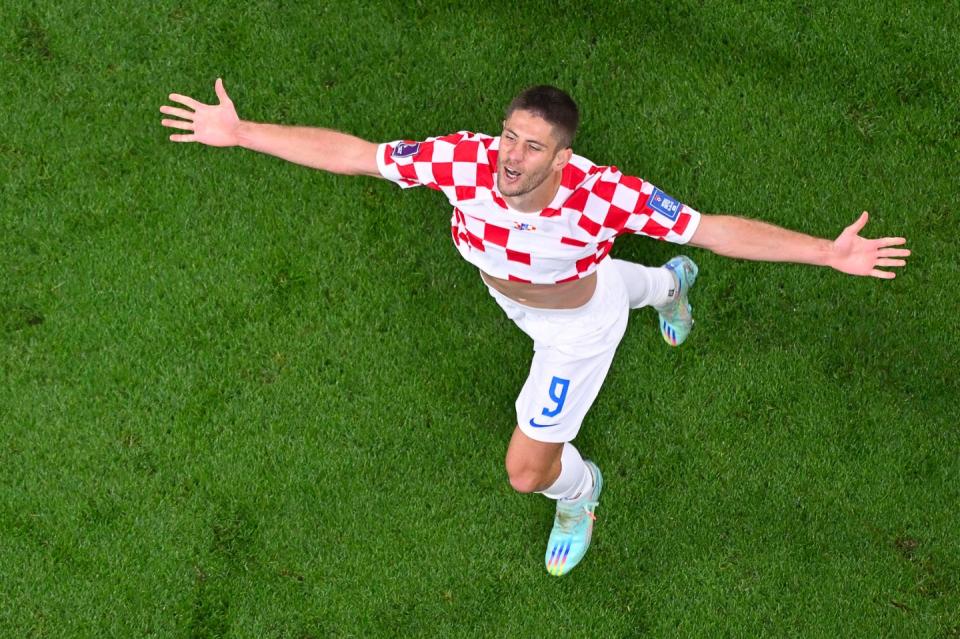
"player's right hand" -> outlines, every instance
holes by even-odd
[[[221,147],[234,146],[238,144],[237,130],[241,124],[233,103],[225,91],[222,80],[218,78],[215,84],[215,91],[220,104],[209,105],[198,102],[190,97],[175,93],[169,94],[169,99],[185,106],[192,110],[166,105],[160,107],[160,112],[180,119],[162,119],[161,124],[166,127],[188,131],[191,133],[170,135],[170,140],[176,142],[198,142],[207,145]]]

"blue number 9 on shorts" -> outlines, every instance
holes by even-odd
[[[550,399],[555,403],[555,407],[551,409],[547,407],[543,408],[542,413],[544,416],[551,417],[558,415],[561,411],[565,402],[570,382],[570,380],[554,376],[551,381],[549,392]]]

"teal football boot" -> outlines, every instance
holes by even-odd
[[[562,576],[574,568],[583,558],[590,544],[595,517],[594,513],[602,488],[602,477],[598,468],[592,461],[584,460],[593,477],[594,485],[590,493],[576,500],[557,500],[555,521],[549,539],[545,556],[545,562],[548,573],[555,576]]]
[[[694,323],[692,316],[692,308],[688,300],[688,295],[697,277],[698,267],[691,259],[685,256],[677,256],[668,261],[663,267],[671,271],[675,277],[677,289],[672,300],[665,306],[656,308],[659,314],[660,331],[665,341],[672,346],[678,346],[683,343],[691,331]]]

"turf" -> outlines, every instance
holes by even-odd
[[[645,3],[117,2],[4,3],[0,11],[0,497],[0,635],[14,637],[367,637],[641,636],[960,637],[960,433],[957,426],[957,173],[960,138],[960,10],[952,3],[699,2]],[[449,206],[433,191],[402,192],[386,182],[321,174],[251,153],[169,144],[157,110],[172,90],[210,101],[214,77],[223,76],[243,118],[335,127],[378,141],[467,129],[497,133],[503,105],[523,86],[546,81],[568,89],[582,106],[578,153],[642,176],[701,211],[738,213],[830,237],[867,208],[872,235],[906,235],[915,254],[894,282],[866,281],[811,267],[739,262],[697,251],[696,330],[682,349],[663,346],[652,313],[636,313],[609,378],[576,443],[605,470],[606,486],[593,549],[573,574],[557,581],[541,565],[553,507],[546,499],[512,493],[502,468],[515,395],[526,374],[531,346],[490,300],[475,272],[449,245]],[[615,255],[657,265],[677,250],[642,238],[622,238]]]

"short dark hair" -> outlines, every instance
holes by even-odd
[[[579,122],[579,113],[576,103],[567,93],[555,87],[548,85],[539,85],[527,88],[513,99],[507,108],[505,114],[507,120],[515,110],[524,110],[542,118],[553,126],[561,149],[571,147]]]

